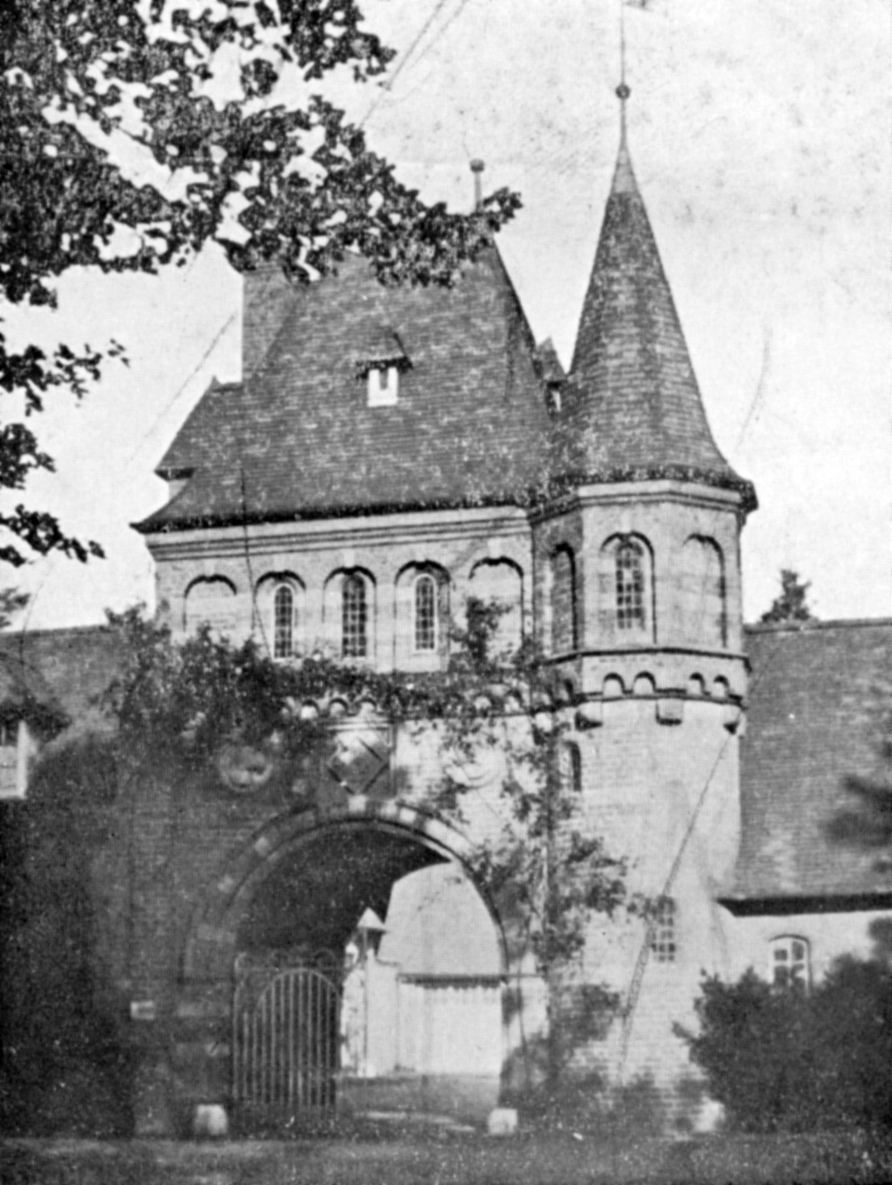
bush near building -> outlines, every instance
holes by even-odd
[[[737,983],[727,984],[712,976],[705,979],[696,1006],[701,1028],[697,1035],[678,1028],[678,1035],[688,1043],[692,1060],[705,1073],[711,1095],[725,1106],[729,1127],[744,1132],[809,1131],[833,1127],[892,1128],[892,977],[889,966],[880,959],[860,960],[847,956],[837,961],[827,977],[809,991],[771,986],[749,970]]]

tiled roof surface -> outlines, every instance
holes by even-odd
[[[734,478],[712,437],[674,303],[627,151],[622,145],[606,209],[593,270],[583,307],[569,381],[564,390],[556,459],[557,472],[605,474],[619,468],[630,470],[688,469]]]
[[[338,276],[292,292],[287,303],[274,306],[281,325],[263,362],[243,384],[212,387],[185,424],[160,466],[166,470],[194,469],[194,476],[177,498],[139,526],[145,531],[250,518],[288,518],[400,507],[512,502],[541,479],[546,458],[548,423],[543,387],[536,370],[533,338],[496,248],[485,250],[452,289],[380,286],[365,261],[348,256]],[[400,345],[409,364],[400,377],[397,406],[369,408],[360,367],[384,341],[389,355]]]
[[[98,700],[119,670],[120,642],[113,630],[97,626],[66,629],[30,631],[11,631],[0,634],[0,707],[23,707],[35,703],[51,709],[72,721],[95,719],[101,714]]]
[[[879,752],[881,712],[892,704],[892,620],[819,623],[810,627],[749,627],[745,643],[752,667],[747,728],[741,751],[742,842],[734,898],[832,897],[892,891],[892,852],[834,838],[842,817],[863,805],[845,786],[849,777],[884,779]]]

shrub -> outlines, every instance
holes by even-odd
[[[696,1007],[701,1029],[696,1035],[680,1028],[676,1032],[687,1042],[692,1060],[706,1075],[710,1094],[725,1106],[729,1124],[741,1131],[799,1131],[849,1125],[892,1128],[892,978],[884,964],[847,957],[837,962],[827,977],[809,995],[768,985],[750,970],[735,984],[726,984],[714,977],[706,977]]]

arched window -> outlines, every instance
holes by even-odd
[[[208,625],[215,636],[230,636],[236,628],[235,599],[235,589],[229,581],[221,577],[209,577],[196,579],[187,590],[184,611],[184,629],[187,634],[192,634],[203,625]]]
[[[771,956],[770,975],[772,984],[779,988],[806,993],[810,985],[810,962],[809,943],[803,938],[786,934],[774,939],[771,944]]]
[[[279,584],[275,591],[273,599],[273,658],[291,658],[294,653],[295,617],[295,599],[293,589],[287,584]]]
[[[434,577],[428,574],[423,574],[416,579],[414,586],[413,619],[413,648],[416,653],[427,653],[436,651],[438,642],[438,589]]]
[[[342,619],[342,656],[355,658],[366,657],[368,649],[368,614],[365,582],[360,575],[353,573],[345,576],[343,580],[341,597]]]
[[[726,643],[726,591],[723,553],[714,539],[692,535],[685,541],[682,557],[683,586],[681,591],[683,599],[683,617],[687,641],[700,647],[724,647]]]
[[[471,574],[469,589],[470,597],[484,606],[491,606],[498,610],[496,622],[489,645],[489,657],[497,661],[510,659],[522,642],[523,625],[522,618],[523,592],[521,571],[512,562],[505,560],[483,560],[476,565]]]
[[[643,550],[640,544],[628,539],[621,542],[615,551],[615,589],[616,623],[619,630],[645,629],[646,623],[644,561]]]
[[[577,598],[575,560],[572,550],[568,547],[560,547],[552,557],[552,652],[558,654],[577,649]]]

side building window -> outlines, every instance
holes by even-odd
[[[803,992],[808,992],[811,977],[809,944],[805,939],[795,936],[780,936],[771,942],[771,956],[770,975],[772,984],[778,988]]]
[[[437,651],[439,630],[438,611],[438,589],[434,577],[428,574],[421,574],[414,583],[413,611],[413,649],[415,653],[428,653]]]
[[[677,910],[675,899],[669,897],[661,897],[657,903],[652,925],[650,947],[652,956],[657,963],[675,963],[677,954],[677,936],[676,932]]]
[[[19,792],[18,761],[20,722],[16,719],[0,720],[0,799],[22,796]]]
[[[368,608],[365,582],[361,576],[355,573],[344,575],[341,592],[341,652],[343,657],[352,658],[366,657],[368,653]]]

